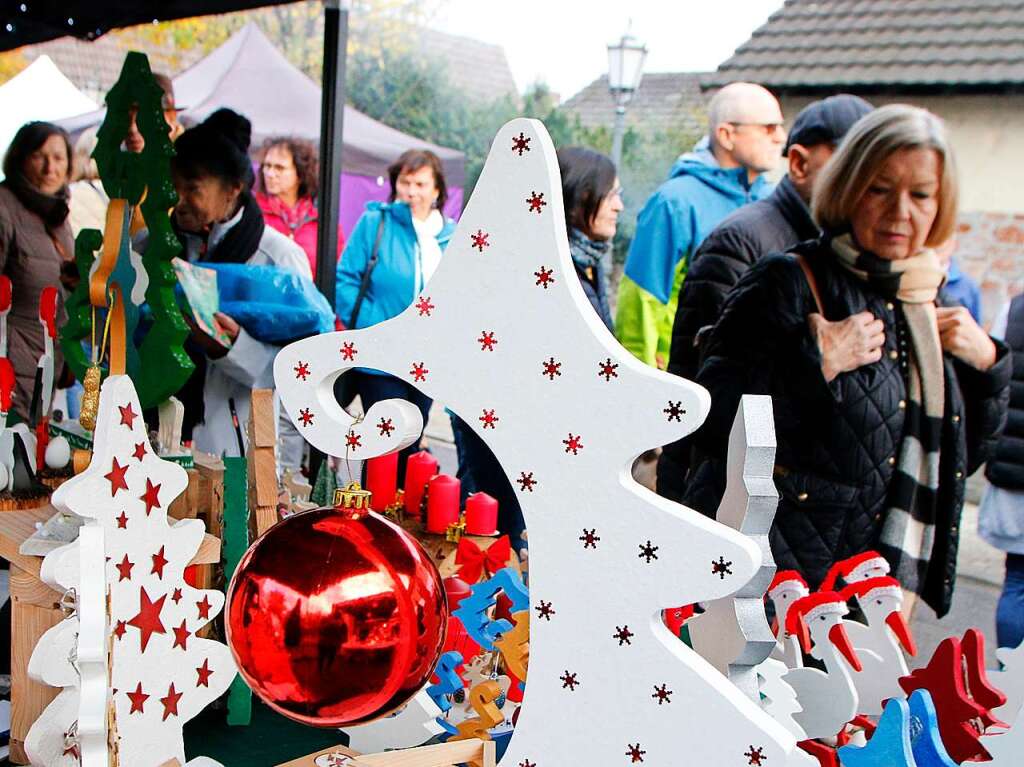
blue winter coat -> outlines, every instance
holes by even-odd
[[[372,274],[368,290],[360,309],[355,328],[365,328],[396,316],[409,306],[423,288],[421,256],[409,206],[405,203],[388,203],[370,202],[351,233],[336,272],[335,312],[339,320],[347,327],[349,323],[362,280],[372,253],[380,220],[384,216],[384,226],[378,253],[378,262]],[[437,238],[443,252],[455,229],[455,222],[447,218]]]

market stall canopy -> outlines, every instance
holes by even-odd
[[[48,56],[42,55],[14,77],[0,86],[0,157],[5,153],[16,132],[24,123],[34,120],[52,121],[89,110],[95,110],[97,105],[80,91],[68,78],[64,76]]]
[[[252,123],[254,144],[271,135],[294,135],[317,141],[320,135],[322,90],[315,82],[288,61],[255,24],[250,22],[212,53],[173,79],[176,102],[184,107],[183,120],[199,122],[218,108],[227,107],[247,116]],[[435,145],[392,128],[371,118],[350,106],[346,106],[344,117],[342,166],[345,173],[376,177],[384,174],[388,165],[407,149],[426,148],[436,153],[443,163],[446,179],[451,185],[462,186],[464,179],[464,155],[459,151]]]

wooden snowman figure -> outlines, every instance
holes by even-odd
[[[282,349],[275,362],[275,379],[283,404],[307,441],[328,454],[361,460],[395,451],[419,438],[423,420],[414,405],[397,399],[378,402],[358,421],[336,404],[333,382],[348,370],[366,366],[395,375],[451,408],[487,442],[516,489],[529,530],[531,627],[528,682],[517,725],[501,764],[528,767],[567,765],[678,765],[680,743],[685,743],[689,762],[724,767],[785,764],[795,744],[794,737],[672,633],[658,620],[661,609],[733,596],[762,571],[761,549],[749,537],[641,488],[630,476],[630,465],[643,451],[691,433],[705,419],[711,400],[702,387],[646,366],[623,349],[593,311],[577,278],[569,252],[557,160],[551,140],[541,122],[520,119],[500,128],[478,184],[434,277],[403,314],[373,327],[306,338]]]

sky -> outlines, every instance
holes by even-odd
[[[649,48],[644,72],[712,71],[723,61],[781,6],[784,0],[628,0],[624,3],[600,0],[447,0],[429,25],[440,30],[502,45],[505,50],[520,92],[540,78],[565,100],[607,71],[607,43],[618,40],[627,29]]]

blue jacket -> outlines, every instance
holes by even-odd
[[[707,235],[730,213],[745,204],[768,196],[773,188],[762,175],[749,182],[746,168],[722,169],[704,141],[695,150],[679,158],[671,170],[669,179],[660,186],[648,200],[639,214],[635,233],[625,265],[625,278],[621,283],[616,320],[616,334],[623,345],[641,359],[652,365],[655,361],[655,352],[666,359],[679,287],[689,258]]]
[[[342,323],[348,326],[364,273],[370,259],[376,239],[379,222],[384,216],[384,227],[378,252],[378,262],[372,274],[368,290],[361,306],[355,328],[365,328],[398,315],[412,303],[423,287],[419,248],[409,206],[405,203],[388,203],[370,202],[351,233],[336,272],[335,313]],[[455,222],[447,218],[437,239],[443,251],[455,230]]]
[[[981,292],[977,284],[967,275],[960,271],[955,259],[951,259],[946,283],[943,289],[943,293],[968,309],[975,321],[981,324]]]

